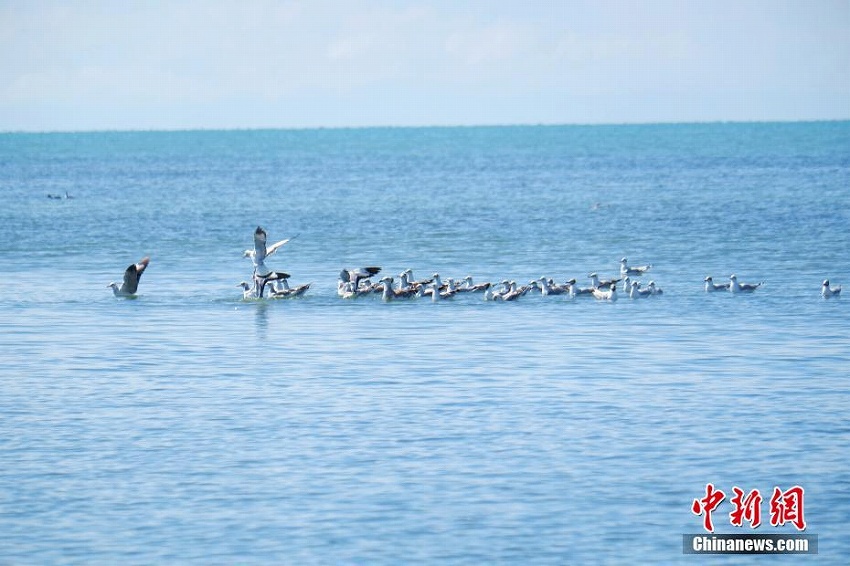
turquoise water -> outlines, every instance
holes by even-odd
[[[801,124],[743,124],[0,135],[0,512],[0,563],[559,563],[694,562],[682,553],[682,533],[700,533],[703,521],[689,510],[709,482],[731,495],[733,485],[766,494],[760,533],[797,532],[769,526],[767,500],[774,486],[806,488],[806,532],[819,535],[819,563],[845,564],[850,556],[850,426],[850,335],[849,298],[822,300],[820,282],[850,283],[850,122]],[[335,295],[340,268],[378,264],[391,276],[412,267],[415,276],[474,277],[476,281],[585,278],[590,270],[612,277],[624,255],[634,264],[648,263],[664,295],[643,301],[527,296],[514,303],[493,303],[473,294],[434,304],[426,300],[383,304],[377,297],[345,301]],[[240,256],[261,224],[272,241],[298,235],[267,263],[292,274],[292,283],[314,282],[307,295],[297,300],[243,301],[236,283],[250,277],[250,262]],[[105,286],[145,254],[152,258],[135,300],[116,299]],[[703,293],[703,277],[725,280],[732,273],[765,286],[750,296]],[[713,516],[719,532],[753,532],[730,526],[728,499]],[[74,199],[47,199],[67,191]]]

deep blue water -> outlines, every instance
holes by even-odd
[[[763,493],[763,525],[756,531],[730,526],[728,499],[713,516],[718,532],[797,533],[768,525],[772,487],[804,486],[807,533],[819,535],[819,563],[846,564],[850,553],[850,323],[850,298],[822,300],[820,282],[850,283],[850,122],[827,123],[106,133],[0,134],[0,563],[363,563],[741,563],[743,556],[711,561],[682,554],[682,534],[702,532],[702,520],[689,509],[710,482],[730,495],[733,485]],[[335,295],[340,268],[379,264],[387,272],[499,281],[615,275],[622,256],[647,264],[665,295],[641,301],[527,296],[514,303],[484,302],[479,295],[384,304],[376,297],[345,301]],[[314,282],[307,295],[297,300],[243,301],[236,283],[250,277],[250,262],[240,256],[261,224],[272,241],[298,235],[267,263],[292,274],[292,283]],[[105,286],[145,254],[152,258],[135,300],[116,299]],[[703,277],[725,280],[732,273],[765,286],[750,296],[703,293]],[[74,199],[47,199],[67,191]]]

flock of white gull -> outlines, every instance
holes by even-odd
[[[450,277],[443,281],[438,273],[427,279],[415,280],[410,269],[403,271],[396,279],[384,275],[377,283],[372,280],[381,273],[381,268],[372,266],[341,270],[336,291],[341,298],[350,299],[368,295],[380,295],[385,302],[401,299],[428,297],[433,301],[448,299],[457,294],[480,292],[485,300],[500,301],[513,301],[533,291],[545,295],[565,295],[571,298],[584,295],[603,301],[617,301],[619,286],[630,300],[661,295],[664,291],[650,280],[644,288],[638,279],[651,269],[652,265],[630,266],[626,257],[620,259],[620,277],[600,280],[597,273],[589,273],[589,286],[581,288],[573,278],[560,285],[550,278],[542,277],[520,286],[516,281],[503,280],[499,283],[473,283],[473,276],[466,276],[460,282]],[[310,287],[310,283],[292,286],[288,282],[290,275],[284,272],[270,270],[264,261],[292,239],[288,238],[267,246],[267,232],[259,225],[254,232],[254,247],[244,251],[244,257],[252,259],[253,271],[251,283],[243,281],[238,285],[243,291],[243,299],[288,298],[302,296]],[[113,282],[108,285],[117,297],[135,297],[141,277],[150,262],[149,256],[144,258],[126,268],[121,285]],[[765,283],[741,283],[733,273],[728,282],[715,283],[710,275],[704,279],[705,292],[753,293]],[[825,298],[840,296],[842,286],[832,287],[826,279],[822,284],[821,295]]]

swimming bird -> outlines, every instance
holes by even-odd
[[[839,296],[841,292],[841,286],[834,287],[830,287],[829,280],[824,280],[822,284],[821,295],[825,298],[829,298],[835,296]]]
[[[570,285],[570,291],[571,296],[581,295],[593,293],[594,287],[588,287],[582,288],[577,286],[576,278],[572,278],[565,283]]]
[[[488,287],[488,288],[484,290],[483,297],[484,301],[490,301],[494,300],[494,292],[492,288],[493,287]]]
[[[537,281],[532,281],[529,285],[525,285],[518,287],[516,281],[510,281],[509,286],[509,290],[502,297],[502,301],[513,301],[525,295],[533,288],[537,286]]]
[[[340,281],[338,285],[338,295],[345,299],[350,299],[355,298],[360,295],[355,289],[350,281],[344,283]]]
[[[632,281],[628,290],[628,294],[630,298],[635,299],[648,297],[653,294],[651,289],[641,289],[638,281]]]
[[[473,278],[470,274],[463,278],[463,284],[457,287],[457,291],[462,292],[476,292],[485,291],[491,287],[491,283],[489,282],[482,283],[476,284],[473,283]]]
[[[620,281],[620,279],[615,278],[603,280],[600,280],[596,272],[593,272],[588,275],[591,281],[591,287],[599,289],[608,289],[614,284]]]
[[[343,269],[340,273],[338,283],[338,293],[340,296],[349,295],[349,297],[372,291],[371,285],[366,289],[361,288],[361,281],[365,280],[372,276],[376,275],[381,271],[381,267],[368,266],[370,267],[364,267],[349,269]]]
[[[735,274],[730,275],[730,282],[729,289],[732,293],[747,292],[752,292],[765,283],[763,281],[755,284],[745,283],[739,283]]]
[[[620,261],[620,273],[623,275],[642,275],[649,270],[652,266],[651,264],[640,266],[628,266],[628,261],[626,257],[623,257]]]
[[[571,287],[568,283],[560,284],[555,283],[554,279],[549,278],[548,283],[549,289],[549,293],[556,295],[566,294],[570,292],[570,287]]]
[[[129,297],[135,295],[138,288],[140,278],[147,267],[149,263],[150,259],[146,256],[138,262],[127,267],[124,273],[123,281],[120,287],[116,282],[111,282],[107,287],[112,288],[113,292],[115,296]]]
[[[406,279],[408,282],[408,284],[414,287],[421,287],[430,284],[433,280],[433,278],[424,279],[420,280],[415,280],[413,277],[413,273],[412,269],[408,268],[402,273],[406,274]]]
[[[505,279],[498,284],[501,286],[498,290],[488,289],[485,293],[485,300],[493,300],[495,301],[502,300],[505,295],[510,292],[511,288],[511,283],[509,280]]]
[[[401,290],[413,289],[413,287],[410,283],[408,276],[408,271],[406,270],[399,274],[399,278],[398,289]]]
[[[243,299],[250,299],[257,298],[254,292],[254,288],[245,281],[241,281],[237,286],[243,288]]]
[[[661,288],[657,287],[656,283],[652,280],[648,282],[648,288],[650,291],[652,296],[653,295],[659,295],[663,294],[663,290]]]
[[[253,277],[254,285],[252,292],[254,298],[263,298],[266,286],[269,282],[288,279],[290,275],[284,272],[270,272],[263,275],[255,273]]]
[[[731,283],[722,283],[718,284],[713,282],[712,276],[708,276],[704,278],[705,286],[705,292],[728,291]]]
[[[254,248],[245,250],[242,257],[247,257],[251,259],[253,263],[255,273],[259,275],[267,275],[271,270],[265,266],[264,262],[267,257],[273,254],[281,247],[290,241],[296,236],[282,240],[267,247],[267,233],[261,226],[257,226],[254,235]]]
[[[386,302],[396,299],[405,299],[415,297],[418,292],[409,286],[396,288],[393,287],[394,280],[391,276],[386,276],[379,281],[382,283],[382,300]]]
[[[433,279],[429,279],[418,281],[411,281],[412,273],[412,269],[406,269],[400,273],[398,287],[399,290],[411,290],[415,292],[421,293],[423,286],[429,284]]]
[[[393,283],[394,281],[392,277],[386,276],[379,281],[383,283],[382,298],[383,302],[388,302],[395,298],[396,298],[396,291],[393,287]]]
[[[592,289],[592,293],[595,298],[599,300],[611,301],[612,302],[617,300],[616,284],[612,284],[609,290],[603,290],[596,288]]]
[[[310,287],[312,283],[303,284],[295,287],[291,287],[288,281],[288,277],[275,280],[271,289],[272,293],[269,298],[291,298],[303,295]]]
[[[449,296],[455,295],[454,291],[449,290],[448,286],[442,282],[441,278],[439,273],[434,273],[432,277],[428,282],[428,283],[420,286],[420,292],[423,296],[432,294],[432,289],[435,288],[443,292],[450,291]]]
[[[422,292],[423,295],[430,295],[434,302],[450,298],[456,294],[455,290],[447,288],[441,291],[441,282],[439,276],[435,274],[435,278],[430,284],[430,288],[424,289]]]
[[[536,287],[539,288],[542,296],[547,296],[551,294],[557,294],[553,287],[550,283],[549,279],[542,275],[536,282]]]

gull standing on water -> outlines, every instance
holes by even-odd
[[[248,257],[253,261],[255,275],[264,276],[272,271],[265,266],[265,258],[275,253],[281,247],[293,239],[288,238],[275,243],[267,247],[267,233],[261,226],[257,226],[254,235],[254,248],[245,250],[242,257]]]
[[[138,288],[140,278],[147,267],[149,263],[150,259],[146,256],[138,262],[127,267],[124,273],[123,281],[120,287],[116,282],[111,282],[107,287],[111,288],[115,296],[130,297],[135,295]]]
[[[274,272],[267,267],[264,262],[267,257],[273,254],[281,247],[293,238],[288,238],[267,246],[267,233],[261,226],[257,226],[253,235],[254,243],[254,248],[245,250],[242,257],[249,257],[252,261],[254,269],[253,274],[254,287],[251,294],[255,298],[263,298],[265,287],[269,281],[288,278],[290,276],[281,272]]]
[[[841,286],[834,287],[830,287],[829,280],[824,280],[822,284],[821,293],[822,297],[827,298],[834,296],[839,296],[841,292]]]

